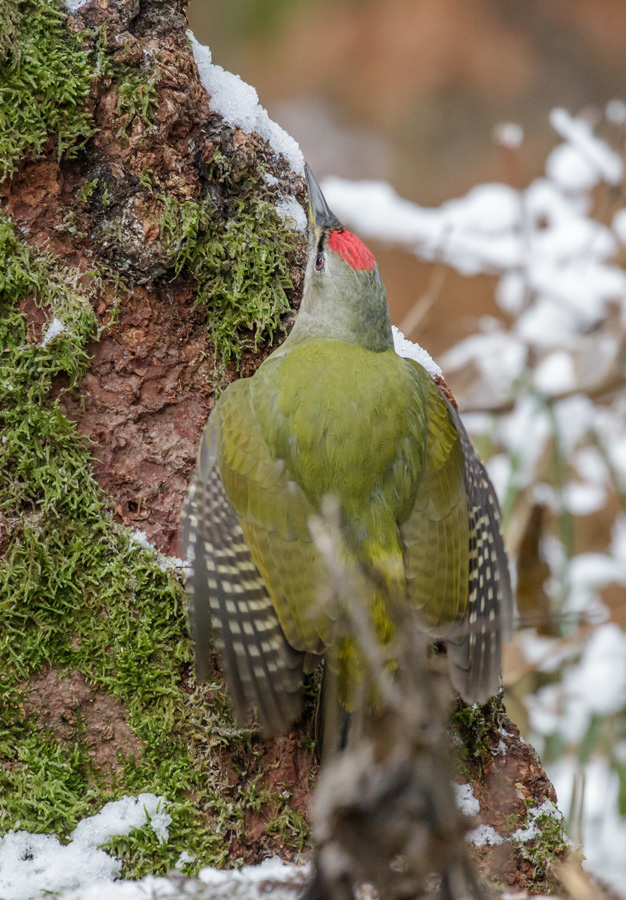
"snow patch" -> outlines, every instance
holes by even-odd
[[[470,817],[478,814],[480,810],[479,802],[474,796],[471,784],[463,784],[453,783],[457,808],[461,811],[463,815]]]
[[[550,122],[555,130],[580,156],[597,174],[597,181],[603,180],[612,185],[617,185],[621,183],[623,175],[623,159],[603,141],[595,136],[589,123],[578,117],[573,117],[565,110],[561,108],[555,108],[550,115]]]
[[[552,801],[546,800],[539,806],[528,810],[527,819],[527,825],[523,828],[518,829],[511,835],[511,840],[516,843],[527,843],[537,838],[542,833],[542,829],[537,820],[542,817],[550,817],[562,822],[563,818],[562,814]]]
[[[626,123],[626,103],[620,99],[614,99],[607,102],[605,109],[606,118],[611,124],[620,126]]]
[[[289,224],[293,224],[298,231],[305,232],[308,224],[307,216],[304,210],[298,201],[292,197],[279,200],[276,204],[276,209],[281,218]]]
[[[515,484],[519,489],[528,486],[534,479],[537,466],[552,435],[553,425],[551,418],[542,401],[532,395],[523,394],[519,398],[512,413],[500,425],[500,440],[509,457],[516,460],[516,469],[514,475]]]
[[[138,529],[132,529],[130,533],[130,539],[132,543],[144,549],[156,550],[155,545],[149,541],[145,532]]]
[[[493,846],[501,844],[504,840],[495,830],[492,826],[486,825],[481,825],[476,828],[466,833],[465,838],[468,842],[476,846]]]
[[[612,228],[621,244],[626,244],[626,209],[622,208],[615,213],[612,222]]]
[[[65,323],[57,317],[54,317],[48,324],[42,338],[40,345],[41,347],[45,347],[55,338],[67,330]]]
[[[564,350],[558,350],[550,353],[540,361],[534,372],[534,379],[535,387],[540,391],[548,395],[574,390],[576,382],[573,360],[571,354]]]
[[[257,133],[271,145],[277,154],[282,154],[289,162],[294,172],[304,174],[304,160],[297,142],[275,122],[271,120],[266,110],[260,105],[256,89],[242,80],[238,75],[226,71],[220,66],[212,63],[211,50],[197,41],[190,29],[187,33],[203,87],[211,94],[211,108],[222,116],[229,125],[238,127],[247,133]]]
[[[149,539],[144,531],[136,529],[132,529],[129,534],[131,544],[147,550],[153,551],[158,566],[163,572],[171,569],[184,570],[190,568],[190,562],[177,557],[171,557],[161,553]]]
[[[175,868],[178,870],[183,870],[184,868],[195,860],[195,855],[191,854],[186,851],[182,851],[179,856],[175,864]]]
[[[311,874],[309,865],[298,866],[273,858],[265,861],[257,866],[245,866],[241,869],[228,871],[206,868],[199,874],[204,885],[194,879],[190,881],[160,877],[148,876],[138,881],[103,881],[62,894],[62,900],[158,900],[179,900],[183,895],[203,900],[225,900],[266,900],[271,895],[272,900],[298,900]],[[184,865],[189,861],[190,854],[183,852],[178,862]]]
[[[597,184],[599,180],[599,174],[591,162],[582,156],[578,151],[568,144],[561,144],[551,152],[546,162],[546,174],[566,192],[586,192],[592,190]]]
[[[107,803],[100,812],[79,822],[68,844],[61,844],[56,836],[10,831],[0,839],[0,895],[5,900],[29,900],[40,897],[46,892],[56,892],[79,889],[98,882],[111,882],[121,871],[121,861],[99,848],[114,836],[130,834],[131,830],[149,825],[164,843],[168,838],[168,827],[172,820],[164,810],[167,801],[150,793],[144,793],[136,797],[125,796],[120,800]]]
[[[271,885],[271,897],[276,900],[296,900],[302,893],[303,887],[310,877],[311,871],[309,865],[299,866],[284,862],[276,857],[264,861],[256,866],[245,866],[241,869],[228,871],[206,868],[199,873],[200,880],[220,892],[227,892],[228,900],[263,900],[268,897],[268,885]]]
[[[516,642],[521,650],[525,659],[536,667],[537,671],[549,673],[558,671],[565,662],[577,656],[579,649],[576,645],[559,641],[559,639],[539,635],[533,630],[528,629],[519,633]]]
[[[396,326],[392,326],[392,331],[394,343],[394,349],[397,354],[402,357],[411,359],[417,362],[434,378],[439,377],[443,377],[441,368],[437,365],[427,351],[423,349],[420,345],[409,340],[404,335]]]
[[[519,124],[510,122],[504,122],[497,125],[494,130],[494,139],[502,146],[513,149],[517,149],[522,143],[524,134],[523,128]]]
[[[562,495],[563,507],[576,516],[586,516],[598,511],[604,507],[607,499],[607,493],[604,487],[598,484],[590,484],[572,482],[564,488]]]

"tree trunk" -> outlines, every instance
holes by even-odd
[[[218,113],[201,81],[188,39],[182,0],[92,0],[68,16],[48,0],[7,0],[0,22],[0,77],[11,89],[0,103],[0,199],[1,391],[0,601],[6,627],[0,666],[4,696],[0,747],[2,827],[65,834],[110,799],[149,790],[167,799],[172,820],[168,844],[119,838],[113,844],[128,877],[171,869],[184,849],[196,855],[193,867],[255,861],[275,852],[286,858],[306,847],[308,801],[316,773],[309,716],[286,738],[263,743],[255,733],[232,730],[219,673],[208,687],[193,685],[176,530],[201,432],[219,387],[240,375],[250,375],[289,328],[299,301],[304,255],[303,235],[277,212],[276,205],[295,200],[305,207],[304,181],[264,138],[232,125]],[[563,854],[562,827],[547,807],[533,820],[528,811],[556,798],[537,758],[499,707],[457,713],[463,747],[461,780],[470,782],[480,807],[476,823],[492,825],[503,841],[476,848],[485,875],[513,887],[544,889],[550,882],[550,865]],[[538,829],[530,840],[511,836],[534,820]]]

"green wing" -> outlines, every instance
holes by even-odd
[[[401,527],[403,541],[408,598],[420,612],[420,618],[424,628],[435,636],[443,638],[466,613],[468,596],[469,534],[467,502],[464,480],[464,457],[459,435],[443,396],[428,374],[421,369],[420,386],[426,413],[426,459],[411,513]],[[407,365],[418,367],[407,359]]]
[[[513,600],[508,565],[500,528],[501,515],[494,489],[468,437],[459,415],[425,372],[421,381],[427,417],[426,465],[411,514],[401,527],[404,542],[408,597],[419,610],[424,628],[435,636],[446,638],[451,678],[454,686],[467,702],[484,702],[500,690],[501,658],[501,640],[509,635],[512,623]]]
[[[448,637],[448,655],[451,665],[452,680],[457,689],[468,702],[484,702],[499,691],[501,682],[501,642],[510,638],[513,625],[514,601],[507,558],[501,531],[501,512],[494,488],[468,437],[457,410],[450,408],[463,447],[470,537],[468,600],[466,617]]]
[[[181,539],[193,568],[188,583],[191,628],[196,650],[196,668],[200,678],[208,677],[215,628],[222,664],[238,721],[244,722],[251,707],[255,707],[262,728],[267,734],[282,733],[299,714],[301,674],[311,667],[310,658],[325,651],[328,620],[313,616],[321,577],[319,558],[306,524],[313,510],[296,483],[290,479],[283,460],[272,458],[255,420],[249,379],[233,383],[222,396],[208,422],[200,446],[196,470],[183,519]]]
[[[251,556],[266,586],[287,641],[296,650],[317,654],[324,651],[328,638],[325,620],[314,615],[323,569],[308,529],[308,520],[315,511],[296,482],[291,477],[283,460],[272,456],[258,426],[251,395],[251,379],[233,384],[220,405],[220,438],[218,444],[219,467],[226,493],[237,514]]]

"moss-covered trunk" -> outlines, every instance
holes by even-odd
[[[262,851],[299,850],[307,838],[303,817],[313,764],[301,734],[266,746],[255,736],[232,733],[220,680],[194,693],[177,538],[177,522],[215,386],[240,371],[251,372],[287,324],[298,297],[303,240],[280,217],[262,173],[272,171],[287,192],[303,191],[299,180],[262,140],[231,128],[212,112],[187,40],[182,3],[90,2],[68,19],[64,8],[47,0],[28,0],[3,6],[0,136],[2,218],[0,222],[0,406],[3,430],[0,446],[0,600],[2,609],[0,827],[69,834],[79,819],[100,809],[106,800],[148,791],[169,799],[170,841],[161,847],[152,832],[117,844],[127,874],[170,869],[185,848],[200,865],[257,858]],[[242,298],[241,272],[253,273]]]
[[[221,679],[197,689],[192,679],[177,525],[200,434],[219,384],[252,371],[289,326],[299,298],[303,257],[302,235],[277,213],[276,199],[304,199],[302,181],[262,138],[233,127],[212,109],[187,41],[182,0],[91,0],[71,15],[53,0],[5,0],[0,11],[0,604],[0,830],[19,829],[65,835],[108,800],[148,791],[167,798],[172,822],[165,845],[148,828],[113,843],[127,876],[168,870],[185,850],[195,856],[191,868],[298,851],[307,843],[306,809],[316,766],[306,722],[284,739],[264,743],[255,734],[232,731]],[[484,730],[481,746],[468,751],[467,772],[483,793],[482,819],[512,832],[527,808],[552,795],[533,753],[494,717],[489,725],[469,723]],[[543,883],[545,865],[520,861],[524,855],[510,840],[488,868],[511,884]]]

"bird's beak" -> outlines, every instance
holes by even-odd
[[[331,231],[343,228],[343,225],[330,209],[318,183],[315,178],[309,166],[305,162],[305,171],[309,194],[309,218],[310,226],[317,231],[325,230]]]

